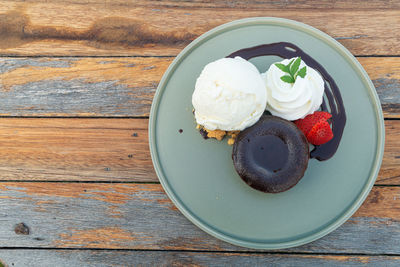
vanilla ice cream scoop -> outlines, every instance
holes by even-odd
[[[223,58],[207,64],[202,71],[196,82],[194,92],[192,96],[192,101],[195,111],[194,113],[197,123],[209,130],[216,130],[216,129],[228,131],[242,130],[256,123],[265,110],[267,99],[267,94],[264,83],[258,70],[253,64],[239,57],[233,58]]]
[[[321,76],[318,72],[301,61],[300,63],[299,70],[306,67],[306,73],[304,77],[297,76],[294,83],[289,83],[282,80],[281,76],[289,75],[277,67],[275,63],[271,65],[267,72],[262,74],[265,83],[268,96],[267,110],[271,112],[272,115],[278,116],[288,120],[296,120],[304,117],[319,109],[320,105],[322,104],[324,91],[324,82]],[[286,59],[280,62],[283,65],[287,65],[296,58]]]

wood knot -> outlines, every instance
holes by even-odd
[[[30,231],[28,226],[22,222],[16,225],[15,226],[14,230],[16,234],[21,235],[29,235]]]

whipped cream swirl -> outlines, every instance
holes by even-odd
[[[306,76],[303,78],[298,75],[294,83],[288,83],[281,80],[281,77],[287,74],[273,64],[270,67],[262,76],[264,80],[267,92],[268,100],[266,109],[271,112],[272,115],[278,116],[291,121],[299,119],[318,110],[322,103],[324,91],[324,82],[321,76],[318,72],[301,61],[299,68],[300,69],[306,66]],[[286,59],[280,62],[285,65],[288,65],[291,60],[296,58]]]

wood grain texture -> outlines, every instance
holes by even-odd
[[[0,251],[0,259],[9,266],[37,266],[46,267],[55,266],[59,267],[80,266],[80,267],[93,266],[103,267],[104,266],[124,267],[129,266],[158,266],[162,267],[173,266],[278,266],[286,267],[293,266],[322,266],[326,267],[341,266],[378,266],[397,267],[400,263],[400,257],[376,256],[352,256],[330,255],[299,255],[297,254],[289,255],[269,253],[209,253],[162,251],[104,251],[82,250],[77,251],[59,250],[42,250],[28,249],[14,250],[5,249]],[[29,258],[25,255],[33,255]]]
[[[400,118],[400,58],[382,58],[382,62],[379,58],[358,58],[359,61],[363,66],[367,72],[373,82],[379,97],[385,117],[388,118]],[[381,61],[383,64],[377,63]]]
[[[266,16],[282,17],[297,20],[311,25],[331,35],[348,48],[355,55],[398,55],[400,51],[399,38],[399,30],[398,3],[394,1],[387,2],[371,1],[371,6],[357,2],[353,4],[347,4],[342,1],[317,5],[313,2],[302,1],[301,13],[294,1],[277,4],[252,3],[247,1],[235,4],[219,1],[216,7],[211,8],[212,3],[200,2],[177,2],[169,1],[164,3],[139,1],[140,2],[80,1],[35,1],[22,3],[18,1],[3,1],[0,5],[0,55],[61,55],[65,56],[88,55],[120,56],[125,55],[175,55],[193,39],[216,26],[239,18]],[[321,10],[315,10],[315,6],[320,6]],[[339,6],[331,9],[326,6]],[[237,7],[247,6],[245,10]],[[369,6],[368,10],[362,7]],[[379,10],[373,7],[380,6]]]
[[[385,144],[384,157],[379,174],[376,184],[400,185],[400,149],[398,148],[400,145],[400,130],[400,126],[399,121],[385,121]]]
[[[98,116],[102,117],[111,116],[148,116],[153,96],[159,80],[166,69],[171,62],[171,58],[29,58],[20,59],[4,58],[0,60],[0,100],[0,114],[14,116]]]
[[[365,202],[352,218],[328,236],[301,247],[267,253],[234,246],[209,236],[187,220],[168,199],[155,175],[149,154],[147,130],[149,110],[158,82],[173,58],[192,40],[213,27],[240,18],[259,16],[283,17],[307,23],[329,34],[357,55],[394,57],[362,57],[358,58],[371,77],[381,100],[385,118],[400,118],[400,2],[391,0],[347,1],[282,1],[168,0],[164,1],[32,0],[0,1],[0,60],[0,118],[0,219],[0,261],[10,266],[172,266],[261,266],[268,265],[291,266],[400,266],[400,120],[387,120],[385,155],[376,185],[395,186],[375,186]]]
[[[173,58],[138,57],[132,58],[103,58],[0,58],[0,116],[92,116],[101,117],[148,116],[155,91],[159,81]],[[379,95],[386,118],[400,118],[400,57],[390,57],[386,58],[370,57],[366,58],[360,57],[358,59],[368,73],[374,84]]]
[[[148,119],[117,119],[39,118],[0,118],[0,180],[25,180],[60,181],[118,181],[159,182],[153,168],[148,145]],[[386,143],[383,163],[376,184],[400,185],[400,121],[394,120],[385,121],[386,129]]]
[[[123,181],[156,181],[157,179],[153,169],[151,159],[149,154],[147,128],[148,121],[140,119],[20,119],[9,119],[1,118],[0,123],[0,175],[2,180],[65,180],[108,181],[118,180]]]
[[[57,183],[21,183],[2,182],[0,186],[0,215],[2,219],[0,230],[0,241],[5,248],[17,247],[64,248],[86,248],[174,250],[223,251],[253,251],[248,249],[231,245],[210,236],[188,221],[175,207],[166,196],[159,184]],[[375,187],[357,213],[341,227],[324,238],[303,246],[287,250],[285,252],[318,253],[394,254],[400,254],[400,187]],[[14,231],[14,225],[22,222],[30,229],[30,235],[17,235]]]
[[[298,1],[294,0],[280,1],[258,0],[259,1],[245,0],[237,0],[233,1],[217,0],[212,1],[208,0],[152,0],[135,0],[135,3],[123,0],[113,0],[115,1],[105,3],[98,0],[69,0],[68,3],[76,5],[97,6],[102,6],[106,5],[110,8],[122,7],[131,8],[139,7],[146,8],[176,8],[193,9],[197,8],[210,9],[230,9],[234,8],[243,10],[266,9],[280,9],[284,8],[289,9],[321,9],[340,10],[344,9],[351,10],[355,9],[360,10],[378,9],[385,10],[400,9],[400,2],[393,0],[355,0],[350,2],[345,0],[337,0],[333,1],[325,0],[308,0]],[[39,4],[48,3],[48,0],[28,0],[27,2]],[[65,0],[53,0],[52,3],[65,3]],[[5,2],[12,3],[18,3],[18,1],[13,0]]]

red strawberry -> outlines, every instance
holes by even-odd
[[[319,120],[317,121],[323,120],[327,120],[331,118],[333,116],[330,113],[322,111],[317,111],[310,115],[314,117],[314,119]],[[308,116],[310,116],[309,114]]]
[[[333,133],[331,128],[328,122],[326,121],[321,120],[312,127],[312,128],[306,136],[308,141],[312,144],[317,145],[321,145],[328,142],[329,141],[333,138]]]
[[[303,119],[300,119],[293,122],[297,125],[297,126],[304,134],[306,137],[308,133],[312,128],[315,124],[316,122],[313,120],[308,118],[308,116]]]
[[[307,115],[305,118],[301,119],[295,121],[295,123],[300,130],[307,136],[309,132],[313,127],[316,124],[321,121],[325,121],[333,116],[330,113],[321,111],[317,111],[312,114]]]

